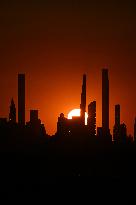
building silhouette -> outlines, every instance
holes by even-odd
[[[25,124],[25,74],[18,74],[18,121],[19,125],[24,126]]]
[[[115,125],[120,126],[120,105],[118,104],[116,105],[115,106]]]
[[[102,139],[102,127],[97,127],[97,135],[98,139]]]
[[[86,105],[86,76],[84,73],[83,77],[82,90],[81,94],[81,98],[80,111],[81,123],[84,127],[85,123],[85,119]]]
[[[26,126],[30,133],[30,135],[35,136],[44,137],[46,135],[46,131],[44,126],[45,125],[41,124],[41,121],[38,116],[38,110],[30,110],[30,121],[26,123]]]
[[[9,121],[12,123],[16,123],[16,109],[15,104],[13,98],[11,100],[10,108],[9,117]]]
[[[90,134],[93,136],[97,135],[96,134],[96,101],[91,102],[88,106],[88,114],[87,125],[89,133]]]
[[[70,128],[69,127],[68,120],[64,115],[62,112],[58,118],[57,127],[57,133],[61,136],[66,136],[68,132],[68,131]]]
[[[38,110],[30,110],[30,122],[33,123],[37,122],[38,120]]]
[[[102,69],[102,127],[103,137],[108,137],[110,135],[109,128],[109,84],[108,73],[108,69]]]
[[[113,130],[113,139],[115,143],[119,141],[120,135],[121,134],[120,131],[121,131],[120,128],[120,105],[118,104],[116,105],[115,106],[115,122]]]
[[[120,126],[120,134],[119,143],[124,144],[126,144],[127,140],[127,128],[125,123],[122,123]]]

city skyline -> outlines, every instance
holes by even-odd
[[[102,111],[101,109],[102,116],[101,123],[101,127],[103,127],[103,135],[105,136],[107,132],[107,135],[112,134],[114,140],[114,132],[115,126],[118,127],[124,124],[125,125],[123,120],[120,121],[120,104],[116,104],[115,107],[114,121],[113,128],[112,126],[110,130],[109,127],[109,123],[110,119],[109,110],[110,106],[109,105],[109,98],[110,94],[109,89],[110,86],[108,74],[109,71],[108,68],[102,68],[101,70],[102,84],[101,86],[102,90]],[[79,107],[82,124],[85,122],[85,112],[89,113],[88,114],[88,123],[87,123],[90,127],[90,133],[93,128],[93,135],[95,135],[97,128],[99,128],[96,123],[97,119],[96,115],[97,113],[96,105],[97,103],[93,98],[92,102],[90,101],[88,105],[88,109],[86,109],[86,97],[87,99],[86,92],[87,87],[86,80],[86,74],[83,74],[82,88],[81,91],[81,102]],[[18,95],[17,93],[18,99],[18,104],[20,107],[20,109],[18,105],[18,119],[16,122],[23,126],[30,120],[31,123],[31,114],[28,120],[26,122],[25,118],[26,108],[25,110],[26,105],[25,88],[25,74],[18,74]],[[16,105],[13,98],[11,98],[11,103],[9,113],[9,119],[15,122],[16,116]],[[29,113],[33,112],[35,116],[36,114],[37,116],[37,120],[39,119],[38,114],[39,110],[29,109]],[[127,133],[127,134],[132,136],[134,139],[134,128],[132,134],[128,132]],[[90,113],[93,116],[89,117]],[[68,120],[68,115],[66,117]],[[46,129],[46,123],[45,125],[44,123],[45,127]],[[53,135],[57,132],[53,133],[52,134]],[[124,123],[122,124],[121,123],[122,121]],[[49,134],[50,136],[50,133],[46,132]],[[134,120],[135,122],[135,117]],[[57,125],[57,120],[56,123]],[[127,130],[127,125],[126,128]],[[11,119],[10,118],[11,115]]]
[[[56,122],[59,114],[62,110],[66,116],[70,110],[78,107],[80,99],[80,92],[79,88],[81,84],[82,74],[86,73],[88,77],[87,94],[87,105],[93,99],[97,101],[97,126],[101,126],[101,76],[100,72],[102,67],[108,67],[110,76],[110,117],[110,129],[114,124],[114,105],[118,102],[121,106],[121,119],[127,124],[128,132],[133,134],[133,124],[136,113],[136,97],[134,93],[136,89],[135,79],[136,73],[136,66],[135,57],[136,45],[135,41],[136,27],[135,21],[136,17],[135,6],[135,2],[130,1],[124,2],[120,1],[116,2],[112,0],[110,2],[106,1],[74,1],[56,2],[55,0],[43,2],[35,0],[33,3],[19,1],[15,3],[5,2],[0,2],[1,19],[0,48],[1,57],[0,64],[0,91],[1,95],[0,108],[0,116],[7,116],[9,104],[11,100],[9,96],[13,96],[16,105],[17,103],[17,86],[16,75],[19,73],[26,73],[26,120],[29,120],[29,111],[31,107],[35,107],[36,109],[40,110],[39,115],[46,127],[48,133],[53,134],[56,130]],[[129,106],[129,112],[126,110]]]
[[[109,0],[38,0],[7,0],[0,2],[0,157],[0,181],[2,198],[15,199],[20,200],[25,199],[25,195],[31,199],[36,198],[41,201],[43,197],[46,204],[46,197],[48,190],[53,197],[55,192],[59,190],[58,197],[62,198],[61,189],[69,196],[71,191],[84,193],[89,196],[91,204],[98,201],[113,201],[117,203],[121,198],[121,203],[136,200],[135,191],[136,167],[136,71],[136,1],[132,0]]]

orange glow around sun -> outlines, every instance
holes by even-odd
[[[75,109],[71,110],[68,114],[68,119],[72,119],[73,116],[80,116],[80,109]],[[85,113],[85,125],[87,125],[87,121],[88,115],[89,114]]]

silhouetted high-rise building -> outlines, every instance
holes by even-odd
[[[30,121],[31,123],[39,121],[38,120],[38,110],[30,110]]]
[[[82,90],[81,97],[80,111],[81,121],[82,125],[85,125],[85,119],[86,105],[86,76],[84,73],[83,78]]]
[[[121,132],[120,127],[120,105],[118,104],[119,105],[115,105],[115,124],[113,130],[113,136],[114,142],[118,142],[120,137],[120,130]]]
[[[18,74],[18,123],[21,125],[25,125],[25,74]]]
[[[16,109],[15,104],[13,98],[11,100],[10,108],[9,117],[9,121],[13,123],[16,123]]]
[[[127,128],[125,124],[123,122],[120,126],[120,136],[119,143],[121,143],[125,144],[127,140]]]
[[[95,136],[96,134],[96,101],[91,102],[88,106],[88,123],[87,124],[89,132],[92,136]]]
[[[118,104],[119,105],[115,105],[115,125],[119,126],[120,124],[120,105]]]
[[[134,141],[136,141],[136,119],[135,117],[134,129]]]
[[[108,73],[108,69],[102,69],[102,124],[103,136],[108,136],[110,135],[109,130],[109,84]]]
[[[30,121],[26,123],[27,130],[29,130],[29,135],[31,136],[35,136],[44,137],[46,135],[46,131],[44,126],[45,125],[41,124],[41,121],[38,117],[38,110],[30,110]],[[34,141],[34,138],[33,139]]]
[[[100,140],[102,137],[102,127],[97,127],[97,136]]]
[[[68,132],[68,126],[67,121],[68,123],[67,117],[66,119],[64,115],[62,112],[58,118],[57,127],[57,132],[58,134],[63,136],[67,134]]]

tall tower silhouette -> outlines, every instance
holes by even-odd
[[[102,69],[102,128],[103,136],[108,136],[109,134],[109,84],[108,73],[108,69]]]
[[[89,132],[92,136],[95,136],[96,134],[96,101],[91,102],[88,106],[88,123],[87,124]]]
[[[120,133],[121,129],[119,128],[121,128],[120,121],[120,105],[118,104],[116,105],[115,106],[115,124],[113,130],[113,138],[115,143],[119,141],[120,139]]]
[[[82,125],[85,125],[85,119],[86,105],[86,76],[84,73],[83,78],[82,90],[81,97],[80,111],[81,121]]]
[[[18,123],[23,126],[25,125],[25,74],[18,74]]]
[[[15,104],[13,98],[11,100],[10,108],[9,117],[9,121],[13,123],[16,123],[16,109]]]
[[[115,124],[116,126],[120,126],[120,105],[118,104],[116,105],[115,106]]]

